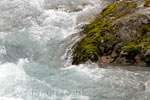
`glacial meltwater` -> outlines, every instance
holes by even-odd
[[[137,66],[128,66],[128,68],[119,66],[113,67],[107,64],[107,68],[101,68],[96,64],[81,64],[77,66],[71,64],[71,58],[72,48],[75,43],[80,40],[79,34],[83,26],[89,22],[93,18],[92,16],[99,13],[103,7],[107,5],[107,0],[0,0],[0,100],[150,100],[150,74],[149,69],[145,70],[140,69],[146,69],[146,67],[142,68]],[[140,70],[134,70],[138,68]],[[106,65],[99,65],[102,66]]]

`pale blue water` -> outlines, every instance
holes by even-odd
[[[102,0],[0,0],[0,100],[150,100],[149,92],[150,90],[150,73],[147,71],[129,71],[125,69],[116,67],[104,69],[105,68],[100,68],[95,64],[82,64],[78,66],[72,65],[70,64],[71,60],[72,47],[75,42],[79,40],[78,32],[80,32],[82,26],[90,20],[92,15],[99,13],[106,3]]]

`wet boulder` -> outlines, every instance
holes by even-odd
[[[149,0],[116,0],[118,1],[114,2],[109,5],[104,9],[102,11],[95,20],[94,20],[88,25],[84,28],[83,32],[86,36],[79,42],[73,53],[73,64],[77,64],[84,63],[90,60],[94,62],[114,63],[118,63],[141,64],[149,64],[150,62],[149,49],[150,51],[150,8],[149,6],[145,6]],[[112,55],[116,55],[113,58]]]

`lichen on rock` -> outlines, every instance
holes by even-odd
[[[126,62],[135,63],[136,61],[137,55],[141,55],[140,60],[148,64],[148,61],[144,61],[147,59],[149,53],[146,54],[147,51],[150,50],[150,39],[149,41],[150,35],[150,14],[148,13],[140,13],[139,10],[143,10],[144,11],[148,10],[144,3],[143,7],[141,7],[139,2],[146,2],[148,1],[138,0],[120,0],[122,1],[117,1],[112,3],[109,5],[104,9],[102,11],[97,18],[84,28],[83,33],[87,35],[79,42],[77,47],[75,49],[73,55],[73,64],[77,64],[84,63],[90,60],[93,62],[101,61],[103,62],[102,58],[108,58],[110,64],[111,63],[128,63]],[[117,56],[113,57],[111,54],[115,52]],[[119,59],[125,59],[124,62],[123,62]]]

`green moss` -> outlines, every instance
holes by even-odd
[[[129,43],[126,45],[122,47],[121,51],[126,52],[125,54],[125,58],[129,60],[135,60],[135,56],[139,53],[140,53],[142,49],[142,45],[140,43],[138,44],[134,42],[130,42],[132,43]]]
[[[138,4],[134,3],[132,4],[132,8],[134,8],[138,6],[136,5]]]
[[[117,6],[115,6],[116,3],[112,3],[112,4],[110,4],[109,6],[104,9],[98,18],[94,20],[93,22],[91,22],[91,24],[87,25],[84,30],[85,33],[88,33],[90,31],[98,27],[100,28],[100,30],[103,29],[102,27],[105,26],[105,21],[107,18],[106,19],[107,15],[110,15],[111,13],[114,12],[114,10],[116,10]],[[106,21],[107,22],[107,21]],[[107,24],[108,24],[108,23]]]
[[[87,45],[85,47],[85,54],[88,54],[85,56],[89,56],[89,57],[93,55],[94,52],[96,55],[97,51],[97,47],[95,45],[91,44]]]
[[[147,23],[147,25],[143,25],[140,27],[141,28],[136,31],[141,35],[139,39],[136,41],[141,42],[150,42],[148,40],[149,34],[148,34],[150,31],[150,27]]]
[[[145,33],[142,38],[143,41],[141,42],[147,42],[147,35]]]
[[[115,3],[110,4],[109,6],[102,10],[102,15],[103,17],[112,13],[115,13],[113,12],[117,10],[116,9],[119,7],[115,5],[117,5],[116,1]],[[100,16],[100,18],[101,18],[101,17]]]
[[[141,44],[137,44],[133,42],[132,42],[127,45],[122,47],[121,51],[126,52],[125,54],[125,58],[129,60],[130,58],[130,60],[134,60],[136,55],[141,52],[142,48],[142,45]]]
[[[145,0],[144,6],[146,7],[150,7],[150,0]]]
[[[139,33],[143,33],[144,34],[148,32],[150,32],[150,26],[148,25],[144,25],[140,27],[142,28],[139,29]]]
[[[112,28],[107,26],[110,24],[120,18],[123,17],[128,13],[129,13],[129,9],[135,8],[137,5],[136,3],[132,3],[131,1],[131,3],[123,1],[119,3],[115,2],[111,4],[103,10],[99,17],[92,22],[90,23],[92,24],[87,25],[84,30],[84,31],[86,34],[90,34],[91,31],[99,28],[99,30],[105,30],[103,29],[107,29],[105,28],[106,26],[108,30],[109,29],[110,29]],[[99,31],[98,30],[96,31],[95,32]]]
[[[147,52],[145,51],[150,50],[150,46],[144,48],[144,52]]]
[[[117,42],[117,40],[114,40],[116,39],[106,34],[108,33],[112,33],[113,35],[113,26],[111,24],[120,18],[126,16],[129,12],[130,14],[131,9],[135,8],[138,5],[134,2],[128,2],[128,0],[123,0],[125,1],[116,2],[112,3],[104,9],[102,11],[98,18],[97,18],[90,24],[86,26],[83,32],[86,34],[86,37],[83,39],[81,41],[78,45],[76,49],[75,50],[73,60],[73,64],[79,64],[79,63],[87,61],[87,59],[89,59],[93,60],[93,57],[91,56],[94,56],[94,59],[97,59],[97,56],[101,56],[105,53],[109,52],[109,49],[113,48],[113,47]],[[104,51],[99,47],[102,45],[103,45],[105,50]]]
[[[144,43],[143,49],[144,51],[145,54],[146,52],[146,51],[150,49],[150,43]]]
[[[139,52],[142,48],[141,44],[137,45],[133,42],[132,42],[127,45],[123,47],[122,46],[122,51],[127,52]]]
[[[126,44],[122,47],[122,51],[131,53],[132,52],[136,53],[140,52],[144,52],[144,53],[148,50],[150,49],[150,43],[145,42],[141,43],[138,43],[133,42]]]

